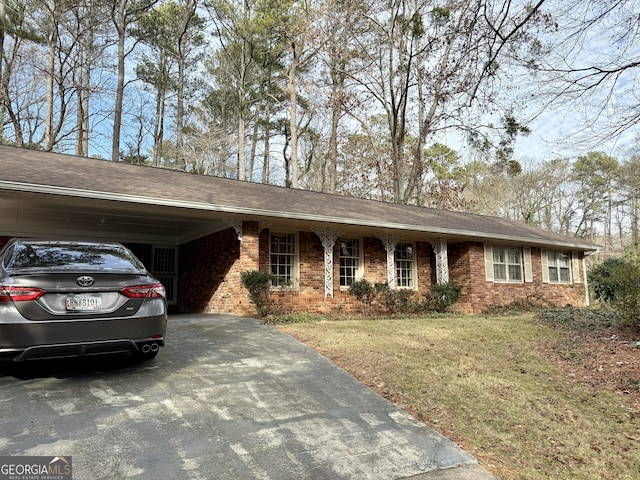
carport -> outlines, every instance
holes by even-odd
[[[184,243],[229,228],[229,224],[223,219],[217,218],[210,212],[198,210],[120,200],[116,201],[105,198],[81,198],[53,194],[16,191],[10,192],[4,191],[0,197],[0,232],[7,236],[54,237],[89,240],[118,241],[130,247],[149,269],[165,284],[170,305],[176,303],[178,275],[178,247]]]
[[[148,168],[8,147],[0,147],[0,162],[5,172],[12,162],[18,173],[0,175],[0,239],[17,236],[89,240],[118,241],[130,247],[149,269],[165,286],[170,305],[176,305],[179,279],[178,269],[180,245],[234,226],[234,213],[221,212],[212,205],[205,205],[186,194],[176,182],[175,173],[167,170]],[[186,179],[196,176],[187,174]]]

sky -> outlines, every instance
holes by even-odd
[[[597,138],[605,135],[604,128],[595,128],[589,131],[584,131],[583,121],[577,114],[560,110],[551,110],[543,113],[529,125],[531,132],[528,136],[517,138],[515,149],[515,156],[516,160],[521,158],[536,161],[545,161],[557,158],[574,158],[592,151],[601,151],[621,161],[629,157],[639,135],[638,128],[629,129],[612,140],[602,141]]]
[[[574,158],[592,151],[601,151],[621,161],[632,155],[640,137],[640,130],[637,126],[627,129],[611,139],[603,140],[630,110],[634,112],[638,110],[637,72],[634,67],[622,71],[619,76],[612,76],[604,80],[598,88],[585,90],[572,101],[570,95],[560,98],[562,102],[546,109],[529,124],[531,134],[518,140],[516,146],[516,157],[527,156],[540,160],[548,160],[559,157]],[[549,0],[546,5],[551,9],[564,10],[562,16],[556,16],[558,30],[554,34],[553,41],[555,48],[546,58],[541,59],[541,66],[552,65],[558,68],[588,69],[582,74],[574,73],[565,77],[585,85],[592,83],[596,77],[588,78],[593,66],[614,70],[621,66],[640,60],[640,47],[637,36],[639,23],[640,0],[623,0],[616,3],[616,9],[609,10],[612,4],[606,0],[574,3],[566,0]],[[568,84],[549,82],[538,86],[526,77],[522,81],[522,87],[531,96],[536,96],[538,89],[543,89],[552,96]],[[595,21],[589,30],[582,29],[584,21]],[[529,114],[534,113],[535,103]]]

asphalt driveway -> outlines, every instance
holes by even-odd
[[[52,361],[0,367],[0,455],[72,456],[74,479],[323,479],[396,479],[417,476],[422,479],[493,479],[474,459],[452,442],[412,418],[306,346],[272,328],[248,318],[214,315],[178,315],[170,318],[166,346],[153,362],[133,364],[125,357]]]

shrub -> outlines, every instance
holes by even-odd
[[[614,276],[615,271],[625,266],[627,263],[623,258],[610,258],[591,268],[588,273],[588,280],[593,289],[594,294],[597,299],[603,302],[612,302],[619,287],[616,283]]]
[[[380,284],[388,287],[380,290],[382,299],[382,302],[390,313],[411,313],[421,309],[419,302],[411,301],[415,294],[415,291],[404,289],[392,290],[385,284]]]
[[[615,269],[612,273],[612,279],[617,288],[611,303],[613,307],[617,312],[621,322],[622,323],[640,330],[640,266],[632,263],[627,263]]]
[[[451,306],[458,301],[462,288],[463,287],[452,281],[447,281],[449,282],[436,284],[432,285],[429,294],[425,295],[425,301],[426,307],[430,310],[440,313],[447,311]]]
[[[284,314],[279,315],[269,314],[263,319],[263,323],[270,325],[285,325],[299,323],[305,323],[318,322],[324,319],[323,316],[306,312],[300,312],[296,313]]]
[[[356,280],[349,285],[349,293],[355,296],[357,300],[367,305],[371,305],[372,302],[377,295],[378,292],[376,287],[374,287],[371,283],[364,279]]]
[[[267,314],[267,308],[269,291],[273,276],[271,273],[267,272],[252,270],[241,272],[241,280],[243,285],[249,292],[249,297],[256,309],[258,316],[262,317]]]
[[[357,300],[369,306],[377,296],[389,313],[401,313],[444,312],[459,299],[462,287],[452,281],[442,284],[432,285],[430,293],[426,295],[423,303],[416,298],[416,292],[408,289],[391,289],[387,283],[377,283],[373,285],[365,279],[354,281],[349,288],[349,293],[355,296]]]
[[[540,311],[537,316],[543,323],[556,327],[566,328],[580,333],[594,331],[604,328],[610,328],[618,319],[617,315],[613,312],[607,309],[579,308],[570,306],[559,308],[554,308]]]
[[[631,255],[626,258],[614,258],[606,260],[589,271],[589,278],[596,296],[601,301],[609,304],[617,313],[619,319],[622,324],[633,327],[640,330],[640,264],[636,258]]]

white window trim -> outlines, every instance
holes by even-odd
[[[571,271],[572,279],[573,283],[580,283],[580,263],[581,265],[580,259],[579,252],[575,251],[571,251]]]
[[[291,285],[271,285],[269,289],[274,290],[284,291],[288,290],[293,291],[299,290],[300,284],[300,262],[299,239],[298,232],[291,231],[271,230],[269,233],[269,272],[271,272],[272,265],[271,260],[272,251],[271,250],[271,235],[294,235],[294,251],[292,264]]]
[[[396,245],[396,249],[394,249],[394,268],[395,288],[399,290],[400,289],[404,289],[408,290],[417,291],[418,289],[417,261],[417,251],[416,242],[402,241],[398,241],[398,244]],[[404,244],[411,245],[412,247],[413,254],[411,262],[411,279],[412,287],[400,286],[398,277],[397,268],[396,257],[395,252],[400,244]]]
[[[573,252],[561,250],[553,250],[543,249],[541,253],[542,261],[542,265],[543,283],[568,285],[576,282],[579,277],[575,271],[578,256],[577,252]],[[565,253],[568,257],[568,269],[570,277],[568,281],[564,281],[560,280],[560,272],[558,271],[558,281],[552,281],[550,277],[549,266],[549,253]]]
[[[498,248],[520,248],[520,254],[522,273],[522,277],[520,280],[498,279],[494,279],[493,256],[493,252],[494,244],[484,243],[484,250],[485,272],[485,280],[489,282],[509,284],[528,283],[533,282],[533,273],[531,257],[531,247],[511,247],[504,245],[495,245]]]
[[[340,284],[341,279],[340,272],[341,264],[340,264],[342,257],[340,250],[340,240],[348,240],[357,241],[359,245],[359,249],[358,266],[355,276],[354,281],[360,280],[364,278],[364,264],[363,245],[363,241],[361,237],[344,237],[339,237],[336,242],[338,250],[338,282],[340,290],[345,291],[349,290],[349,286],[344,286]],[[348,257],[351,258],[356,258],[354,257]]]

